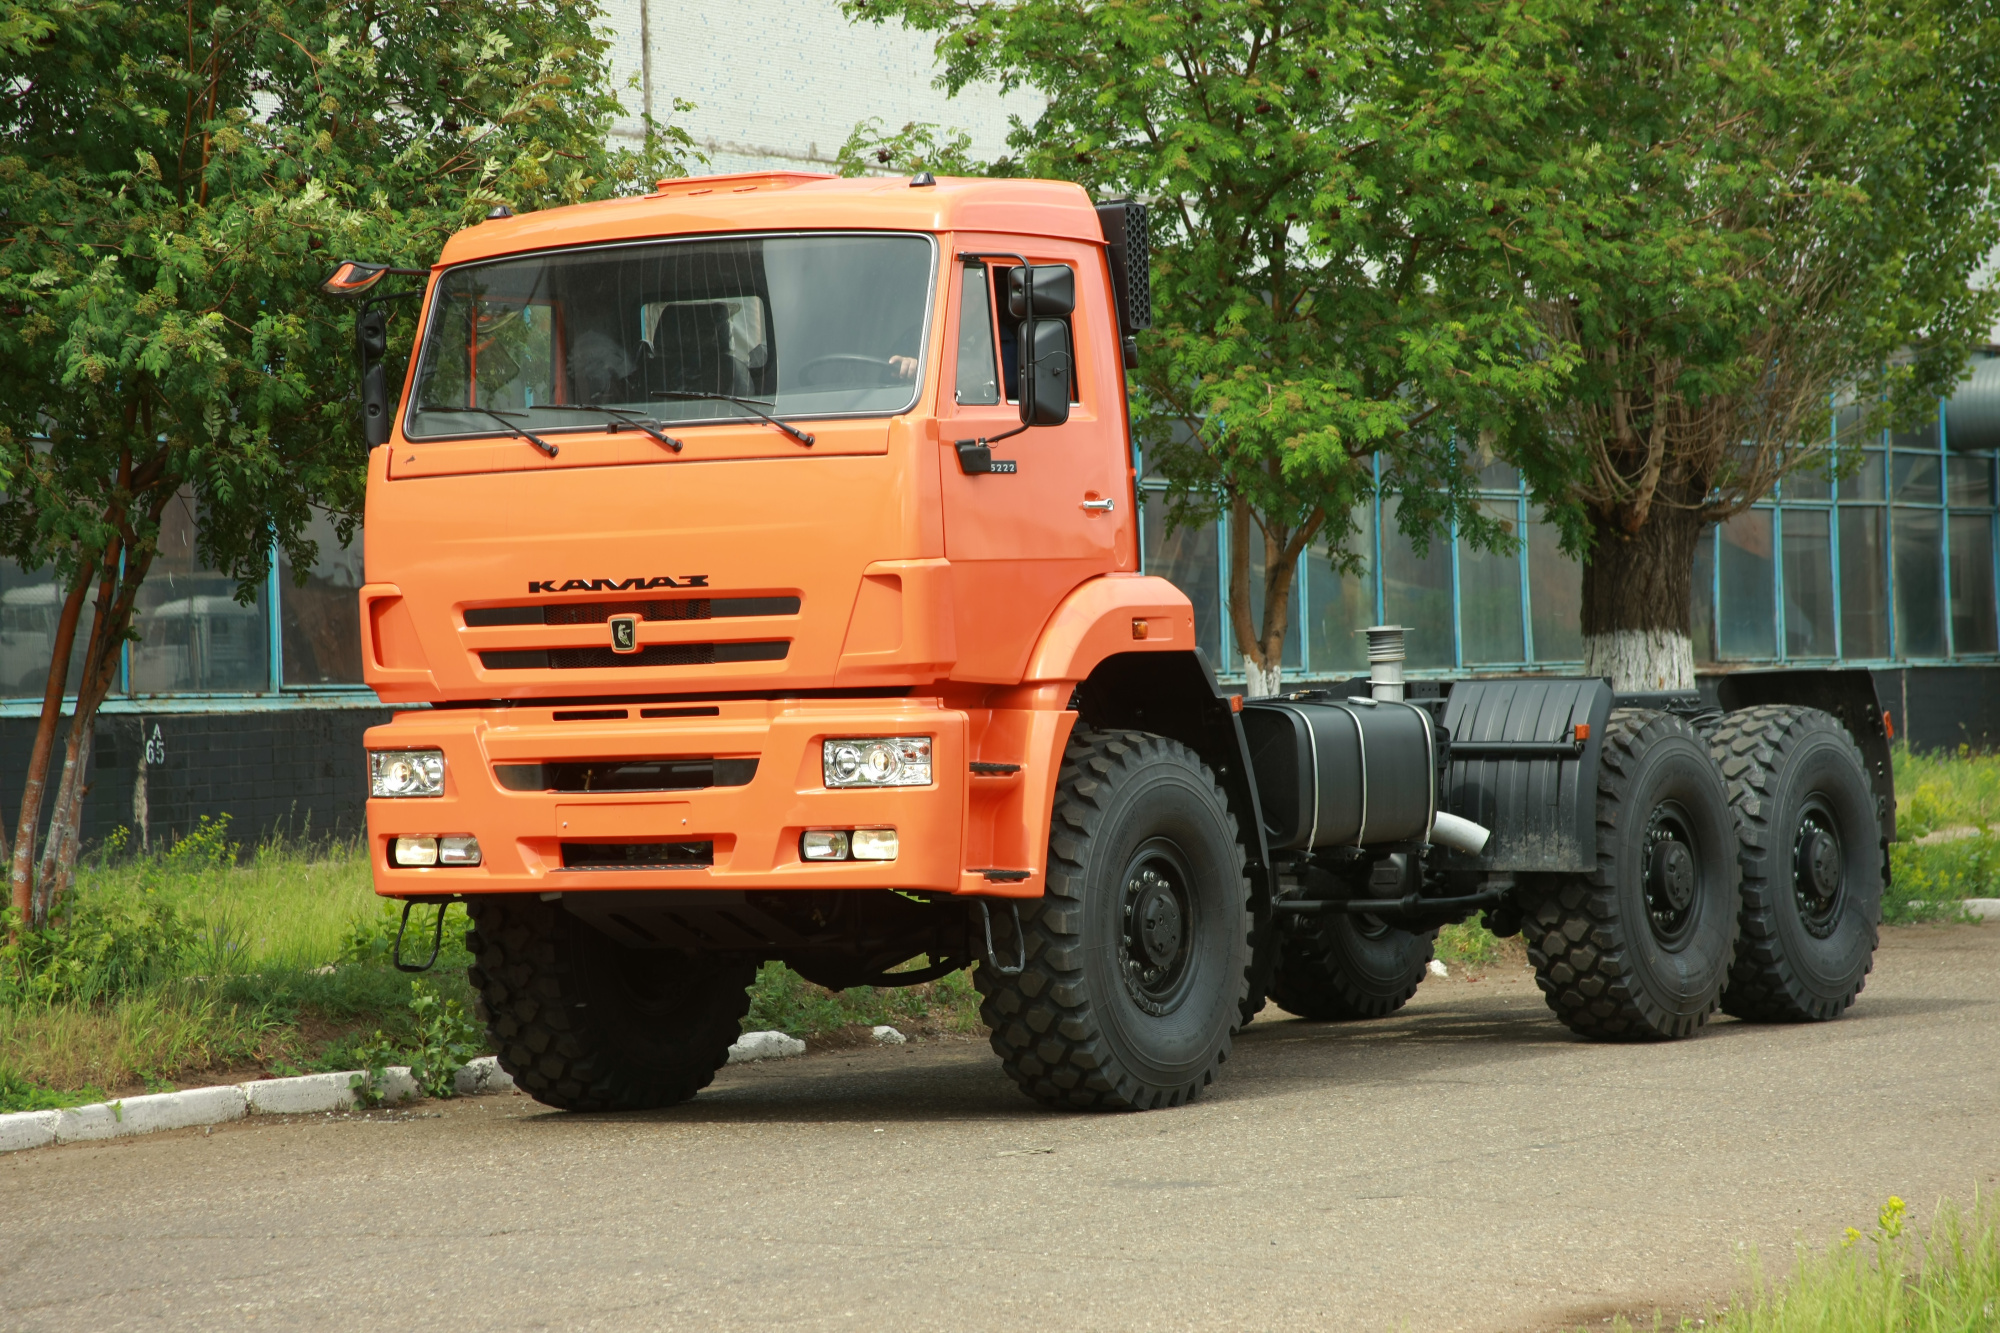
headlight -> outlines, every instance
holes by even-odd
[[[833,788],[916,786],[929,785],[932,780],[932,737],[879,737],[826,740],[823,746],[824,785]]]
[[[434,797],[443,796],[444,755],[436,750],[369,752],[371,796],[377,798]]]

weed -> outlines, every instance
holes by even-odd
[[[1849,1227],[1839,1245],[1823,1253],[1799,1246],[1793,1275],[1783,1283],[1768,1282],[1754,1253],[1745,1262],[1744,1287],[1726,1308],[1701,1321],[1682,1319],[1675,1328],[1683,1333],[1795,1333],[1941,1333],[1945,1330],[1991,1329],[2000,1326],[2000,1213],[1991,1200],[1976,1197],[1970,1211],[1942,1202],[1926,1235],[1910,1228],[1904,1201],[1892,1195],[1880,1210],[1870,1231]],[[1630,1329],[1621,1319],[1614,1327]]]
[[[1501,941],[1478,919],[1444,927],[1439,930],[1435,947],[1435,956],[1449,965],[1468,967],[1490,966],[1501,958]]]
[[[482,1051],[483,1032],[466,1014],[459,1000],[442,998],[435,987],[421,979],[411,981],[408,1005],[412,1038],[402,1042],[391,1040],[378,1029],[372,1041],[358,1052],[358,1062],[368,1071],[369,1095],[379,1086],[383,1070],[391,1063],[407,1063],[414,1080],[428,1097],[445,1098],[456,1096],[455,1075]],[[364,1089],[357,1083],[357,1094]]]
[[[66,1092],[53,1089],[36,1084],[14,1070],[0,1066],[0,1113],[52,1110],[102,1101],[105,1094],[95,1087],[84,1087]]]

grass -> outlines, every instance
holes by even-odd
[[[2000,1212],[1989,1198],[1976,1198],[1970,1211],[1942,1202],[1927,1231],[1919,1233],[1909,1225],[1903,1200],[1891,1196],[1868,1232],[1850,1227],[1840,1244],[1822,1253],[1800,1246],[1792,1274],[1784,1282],[1767,1282],[1754,1253],[1745,1261],[1745,1284],[1726,1308],[1667,1326],[1655,1318],[1652,1329],[1674,1328],[1677,1333],[1880,1333],[1962,1333],[2000,1328]],[[1628,1330],[1633,1326],[1620,1319],[1613,1328]]]
[[[1883,920],[1893,923],[1959,919],[1965,914],[1958,904],[1965,898],[2000,896],[2000,816],[2000,755],[1974,752],[1963,746],[1958,751],[1916,752],[1899,743],[1892,752],[1897,801],[1897,840],[1890,848],[1892,882],[1884,901]],[[1926,844],[1918,840],[1946,830],[1964,831],[1970,835]]]
[[[271,842],[240,856],[222,820],[163,853],[133,857],[117,839],[80,866],[77,891],[63,930],[0,950],[0,1112],[86,1102],[106,1096],[196,1083],[217,1075],[247,1076],[361,1068],[437,1044],[442,1008],[471,1011],[463,908],[450,909],[443,951],[422,992],[388,963],[401,909],[374,896],[366,859],[357,846]],[[857,1025],[891,1024],[911,1034],[976,1033],[978,1000],[965,971],[909,988],[827,991],[774,962],[759,970],[744,1027],[814,1037]],[[412,934],[428,933],[429,908],[412,913]]]

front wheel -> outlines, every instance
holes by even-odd
[[[1598,1039],[1635,1040],[1685,1037],[1697,1032],[1716,1008],[1732,963],[1738,933],[1736,836],[1722,780],[1699,733],[1684,720],[1662,712],[1624,708],[1611,713],[1602,746],[1596,807],[1596,870],[1586,875],[1565,877],[1542,887],[1526,905],[1523,931],[1539,985],[1557,1016],[1575,1032]]]
[[[470,897],[473,926],[467,941],[476,961],[468,972],[500,1064],[534,1099],[559,1109],[587,1111],[646,1110],[685,1101],[710,1082],[738,1035],[756,965],[747,960],[625,947],[559,907],[524,895]]]
[[[1027,962],[1019,975],[1002,975],[983,962],[975,975],[993,1047],[1026,1095],[1053,1108],[1127,1110],[1180,1105],[1212,1081],[1228,1054],[1249,989],[1252,913],[1245,859],[1225,797],[1197,756],[1176,741],[1138,732],[1084,732],[1072,738],[1058,779],[1045,897],[1021,908]]]

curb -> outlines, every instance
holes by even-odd
[[[1964,909],[1973,916],[1989,920],[2000,920],[2000,898],[1972,898],[1963,900]]]
[[[0,1115],[0,1154],[62,1143],[112,1139],[168,1130],[226,1123],[254,1114],[307,1114],[351,1109],[356,1105],[355,1084],[364,1071],[343,1071],[147,1095],[53,1111],[34,1111]],[[511,1077],[499,1068],[495,1056],[480,1057],[458,1071],[455,1080],[458,1095],[504,1092],[514,1087]],[[383,1102],[401,1105],[422,1095],[407,1066],[390,1066],[378,1084]]]

